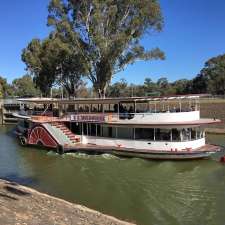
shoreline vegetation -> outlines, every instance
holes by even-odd
[[[130,225],[131,223],[123,221],[88,208],[81,205],[76,204],[68,202],[62,199],[57,198],[37,191],[31,188],[26,187],[18,184],[18,183],[8,181],[0,179],[0,201],[1,205],[0,224],[8,225],[21,224],[27,224],[31,225],[42,224],[52,224],[56,225],[71,224],[78,224],[82,225],[93,224],[118,225]]]

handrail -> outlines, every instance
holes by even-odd
[[[147,116],[154,115],[156,114],[151,112],[131,113],[127,112],[121,113],[107,113],[109,112],[101,113],[93,113],[89,112],[91,113],[68,113],[65,115],[61,117],[56,117],[44,115],[35,115],[31,116],[31,120],[34,120],[42,122],[66,121],[71,122],[71,121],[84,122],[115,122],[119,120],[129,119],[127,120],[133,119],[137,116]],[[164,112],[161,112],[157,114],[164,114]],[[175,112],[178,113],[185,113],[183,112]],[[193,111],[188,111],[191,112],[195,112]]]

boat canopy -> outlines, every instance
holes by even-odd
[[[162,101],[179,100],[183,100],[198,99],[202,97],[208,97],[211,95],[207,94],[190,94],[188,95],[172,95],[156,97],[128,97],[108,98],[81,98],[69,99],[63,98],[65,99],[53,98],[23,98],[17,99],[19,102],[26,103],[46,104],[50,104],[54,103],[59,104],[109,104],[130,103],[145,103],[153,101]]]

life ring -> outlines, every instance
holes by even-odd
[[[21,136],[19,137],[21,145],[23,145],[23,146],[27,144],[27,139],[23,136]]]

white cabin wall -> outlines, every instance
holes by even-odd
[[[200,111],[192,111],[188,112],[171,112],[159,113],[155,113],[135,114],[135,117],[129,121],[136,121],[140,123],[144,121],[144,122],[149,123],[155,123],[159,122],[161,123],[170,122],[168,123],[177,122],[182,122],[199,120],[200,118]]]
[[[131,148],[138,150],[139,149],[152,150],[156,150],[171,151],[171,149],[175,151],[177,149],[178,151],[183,150],[185,150],[185,148],[190,148],[195,149],[205,145],[205,138],[203,138],[196,140],[181,142],[152,141],[142,140],[134,140],[116,139],[103,137],[83,136],[81,139],[83,144],[88,144],[88,143],[97,145],[102,146],[107,146]]]

